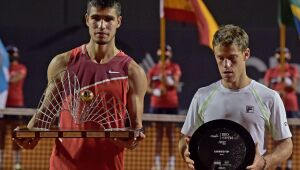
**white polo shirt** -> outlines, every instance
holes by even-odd
[[[286,113],[282,100],[277,92],[253,80],[252,80],[250,84],[242,89],[236,90],[225,88],[220,81],[214,83],[208,86],[199,89],[194,96],[190,105],[186,119],[182,128],[181,133],[190,137],[202,124],[215,119],[228,119],[237,122],[246,128],[250,133],[255,143],[259,144],[260,153],[264,154],[266,150],[265,139],[266,131],[270,132],[271,135],[274,140],[279,140],[291,137],[292,136],[287,122]]]

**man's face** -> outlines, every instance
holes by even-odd
[[[165,57],[166,61],[167,59],[171,59],[172,57],[172,51],[168,50],[166,50],[165,53]],[[158,49],[157,51],[157,55],[159,58],[160,59],[162,54],[161,49]]]
[[[229,46],[225,46],[219,45],[215,47],[214,48],[214,52],[219,71],[222,78],[225,82],[229,83],[233,83],[237,82],[243,78],[242,76],[246,76],[246,61],[249,57],[250,55],[250,51],[248,48],[244,51],[242,51],[234,44],[233,44]]]
[[[20,60],[19,59],[19,53],[16,51],[12,52],[11,52],[9,57],[10,61],[11,62]]]
[[[288,52],[284,52],[283,55],[285,59],[285,61],[289,61],[291,58],[291,54]],[[277,59],[278,63],[281,63],[280,53],[275,53],[274,57]]]
[[[116,9],[114,8],[103,8],[91,7],[89,14],[86,14],[86,25],[88,26],[90,35],[92,40],[96,43],[102,45],[106,44],[110,42],[115,39],[116,30],[120,27],[122,18],[121,16],[117,16]]]

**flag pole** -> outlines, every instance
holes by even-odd
[[[165,66],[165,62],[166,56],[165,58],[166,36],[166,22],[164,12],[164,0],[160,0],[160,47],[161,53],[160,60],[161,66],[160,64],[161,80],[161,87],[162,93],[163,95],[166,91],[165,80],[164,72]]]
[[[279,39],[280,43],[279,41],[280,45],[280,61],[281,71],[284,72],[285,58],[285,51],[284,53],[286,38],[286,28],[284,24],[279,24],[279,28],[280,40]]]
[[[284,67],[285,61],[285,57],[284,53],[286,38],[286,29],[284,24],[279,24],[280,40],[280,63],[283,69]]]
[[[278,16],[279,30],[280,46],[280,63],[279,63],[281,67],[281,71],[282,73],[284,72],[285,58],[284,50],[286,46],[286,26],[283,21],[283,10],[284,4],[282,0],[278,0]]]
[[[165,55],[166,39],[166,22],[164,12],[164,0],[160,0],[160,45],[161,53],[160,60],[162,63],[163,66],[165,62]]]
[[[284,66],[286,61],[285,60],[285,53],[284,51],[286,43],[286,27],[285,25],[281,23],[279,26],[280,34],[280,63],[282,71],[283,73],[284,71]]]

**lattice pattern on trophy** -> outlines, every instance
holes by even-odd
[[[107,130],[112,129],[125,128],[129,128],[130,122],[129,115],[126,108],[123,104],[121,100],[114,96],[110,93],[106,92],[95,94],[92,90],[86,89],[81,89],[79,82],[76,75],[70,71],[66,70],[59,73],[48,85],[40,101],[35,117],[34,128],[39,129],[46,130],[59,128],[59,122],[57,118],[59,117],[61,112],[65,111],[70,113],[73,119],[75,124],[83,124],[89,122],[96,123],[100,129]]]

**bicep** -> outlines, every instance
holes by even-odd
[[[133,60],[130,64],[129,69],[129,90],[131,94],[140,98],[144,98],[145,93],[147,88],[147,78],[145,73],[142,68],[140,68]]]
[[[129,87],[129,91],[127,97],[128,102],[127,107],[130,114],[131,120],[136,123],[133,127],[137,126],[141,126],[142,122],[142,117],[144,102],[144,98],[147,88],[147,79],[145,73],[142,68],[140,68],[133,60],[129,65],[128,71]]]

